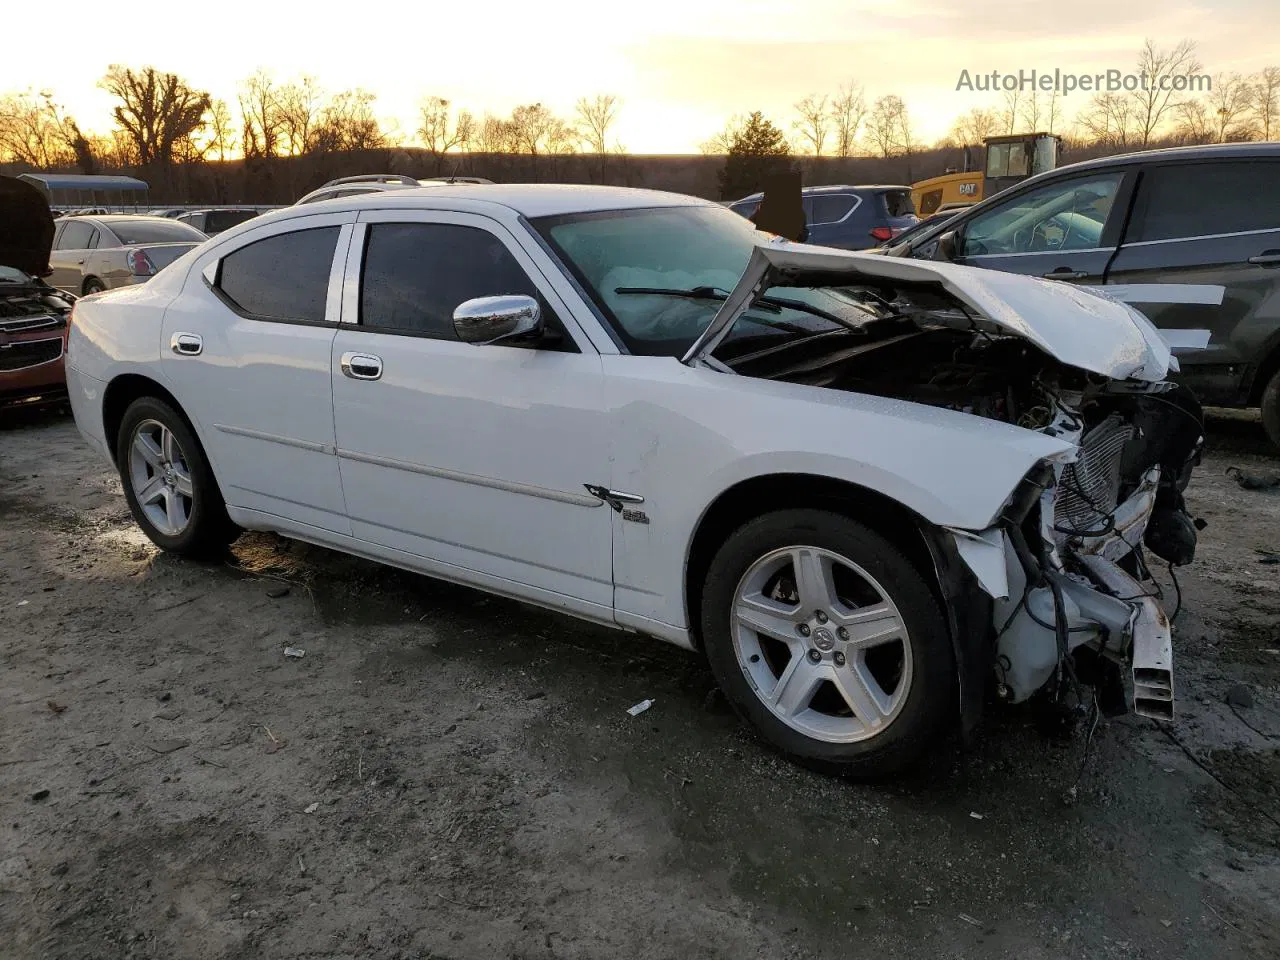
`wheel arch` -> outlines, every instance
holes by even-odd
[[[745,479],[724,490],[707,507],[696,526],[686,552],[684,595],[685,612],[695,646],[701,647],[701,638],[697,635],[703,584],[716,551],[736,529],[756,517],[779,510],[800,507],[826,509],[843,514],[866,525],[902,549],[936,591],[938,579],[925,532],[929,527],[928,522],[906,506],[884,494],[852,482],[809,473],[774,473]]]
[[[104,290],[107,289],[106,283],[99,277],[95,274],[90,274],[83,277],[81,287],[82,295],[88,294],[88,287],[91,282],[96,282],[101,285]]]
[[[690,639],[696,649],[703,649],[698,629],[703,585],[715,553],[736,528],[762,514],[795,507],[827,509],[857,520],[902,550],[926,582],[945,619],[956,660],[956,702],[961,736],[967,744],[980,721],[986,682],[991,673],[992,602],[962,560],[946,533],[900,502],[883,493],[852,482],[819,475],[799,473],[766,474],[743,480],[723,491],[704,512],[695,529],[686,554],[684,597]]]
[[[1276,332],[1266,346],[1263,352],[1263,356],[1255,371],[1250,384],[1247,400],[1247,406],[1252,408],[1260,405],[1264,391],[1271,378],[1280,370],[1280,331]]]
[[[114,377],[104,390],[102,409],[104,434],[113,462],[117,462],[117,451],[119,432],[126,411],[135,400],[147,396],[156,397],[171,406],[183,420],[201,446],[205,447],[196,427],[178,399],[167,388],[157,381],[142,374],[126,373]]]

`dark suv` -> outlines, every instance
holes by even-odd
[[[855,250],[879,246],[918,222],[912,201],[910,188],[905,186],[860,186],[833,185],[804,188],[801,192],[808,233],[806,243]],[[729,204],[730,209],[749,219],[755,214],[764,194],[757,193]]]
[[[1093,285],[1197,284],[1224,287],[1220,305],[1201,291],[1130,290],[1125,296],[1163,331],[1209,331],[1205,348],[1180,347],[1177,334],[1169,334],[1182,369],[1178,378],[1210,405],[1261,408],[1268,437],[1280,446],[1280,143],[1172,148],[1088,161],[1041,174],[885,251],[890,255],[950,260],[971,265]]]

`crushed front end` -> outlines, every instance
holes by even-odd
[[[1203,443],[1200,406],[1188,391],[1172,384],[1090,379],[1083,389],[1047,392],[1049,420],[1040,430],[1073,443],[1074,451],[1055,460],[1042,462],[1016,490],[996,525],[980,533],[952,530],[959,551],[994,598],[994,665],[1000,698],[1017,703],[1043,691],[1058,699],[1083,683],[1095,688],[1099,707],[1109,715],[1132,711],[1164,721],[1174,718],[1174,692],[1171,623],[1150,564],[1157,559],[1172,568],[1192,562],[1198,526],[1187,513],[1182,495]]]

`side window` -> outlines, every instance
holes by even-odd
[[[1174,239],[1262,230],[1280,229],[1280,163],[1263,160],[1167,165],[1149,169],[1143,173],[1130,241],[1142,241]]]
[[[1123,178],[1123,173],[1117,172],[1048,185],[1011,199],[970,220],[964,229],[962,256],[1083,250],[1099,246],[1104,227]]]
[[[280,234],[250,243],[225,256],[221,261],[215,289],[237,310],[254,318],[318,323],[326,321],[325,310],[330,274],[340,228],[332,226]]]
[[[740,201],[729,206],[731,210],[743,217],[749,219],[755,214],[759,207],[760,201],[756,200]]]
[[[94,228],[88,222],[77,220],[70,220],[66,224],[59,240],[59,249],[87,249],[94,234]]]
[[[360,307],[360,325],[389,332],[411,333],[439,339],[456,339],[452,320],[454,309],[465,301],[479,297],[518,294],[533,296],[540,302],[546,326],[561,333],[564,350],[570,342],[535,285],[501,240],[485,229],[451,224],[404,223],[373,223],[369,228],[362,271]]]
[[[858,200],[855,196],[847,195],[813,195],[812,199],[813,207],[811,224],[824,224],[837,222],[842,220],[852,211]]]

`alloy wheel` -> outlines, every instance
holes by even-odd
[[[731,634],[738,662],[761,702],[784,724],[807,736],[833,744],[865,741],[883,732],[902,710],[912,682],[911,642],[904,619],[883,586],[863,568],[835,552],[810,546],[791,546],[770,552],[751,565],[735,589]]]
[[[194,503],[194,494],[190,470],[184,453],[173,431],[157,420],[148,419],[140,422],[134,430],[129,450],[129,475],[134,495],[142,512],[160,534],[172,537],[180,535],[189,524]]]

